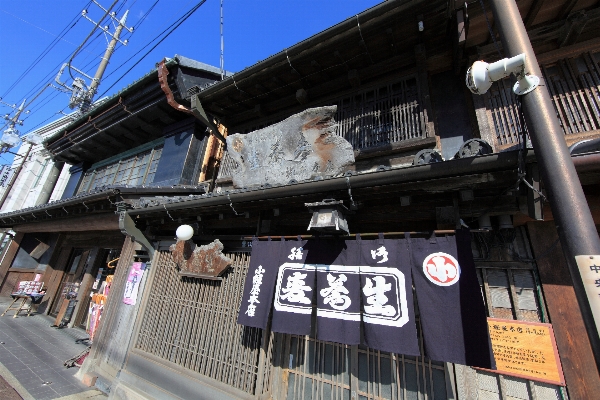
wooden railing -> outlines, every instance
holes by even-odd
[[[600,130],[600,68],[596,59],[600,59],[600,54],[585,53],[577,57],[560,60],[554,63],[541,66],[547,87],[552,97],[555,110],[565,135],[575,135],[584,137],[586,133]],[[511,80],[507,78],[494,84],[485,96],[486,110],[495,130],[495,141],[494,146],[497,150],[510,147],[518,143],[522,127],[519,116],[517,99],[512,90]]]

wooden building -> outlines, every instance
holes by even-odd
[[[191,86],[211,84],[221,78],[218,69],[181,56],[176,56],[161,64],[164,81],[158,79],[158,68],[152,71],[77,119],[50,135],[45,144],[56,163],[71,165],[66,183],[61,187],[62,198],[2,214],[2,226],[12,228],[17,234],[7,247],[0,269],[1,284],[0,294],[8,296],[19,281],[31,280],[39,273],[48,291],[37,311],[52,315],[58,315],[68,291],[79,301],[68,326],[85,326],[88,315],[89,296],[95,280],[103,281],[115,270],[106,266],[108,262],[119,258],[125,238],[120,230],[118,210],[126,209],[132,202],[142,196],[171,196],[177,194],[198,194],[207,192],[207,185],[197,184],[203,173],[200,168],[209,141],[205,133],[206,128],[193,117],[180,112],[170,106],[161,83],[171,94],[171,99],[176,102]],[[46,250],[39,253],[40,245]]]
[[[209,114],[207,124],[221,135],[247,133],[276,123],[308,108],[336,105],[337,133],[353,146],[355,162],[338,175],[319,174],[299,182],[292,176],[283,184],[244,187],[232,183],[239,166],[227,151],[221,157],[216,136],[201,157],[203,174],[187,184],[203,184],[208,190],[157,194],[143,191],[118,212],[125,239],[102,324],[81,373],[83,379],[119,398],[238,398],[543,399],[588,398],[600,388],[598,373],[549,207],[545,204],[534,151],[529,148],[510,78],[496,83],[485,96],[473,96],[465,86],[465,70],[476,60],[495,61],[504,57],[488,2],[392,0],[380,4],[210,86],[198,82],[179,92],[177,103],[158,107],[172,118],[187,118],[194,109]],[[312,336],[287,335],[236,324],[251,252],[251,236],[295,237],[306,233],[310,217],[305,204],[328,198],[354,206],[347,219],[351,234],[372,235],[451,229],[464,225],[481,228],[480,216],[490,216],[493,230],[475,232],[472,247],[488,317],[553,324],[566,387],[453,364],[317,340]],[[600,36],[600,6],[593,0],[519,0],[518,4],[569,146],[600,137]],[[195,226],[194,243],[207,244],[219,238],[233,266],[219,282],[180,276],[169,249],[180,224]],[[146,143],[154,122],[150,120],[125,130],[113,124],[105,128],[84,123],[47,146],[55,156],[73,162],[93,162],[89,155],[102,150],[104,140],[123,136],[137,144]],[[596,222],[600,222],[598,188],[599,157],[592,141],[584,148],[575,145],[572,156]],[[151,257],[134,307],[121,300],[132,261],[142,247]],[[0,217],[4,227],[47,223],[48,218],[26,211]],[[126,113],[120,102],[112,101],[111,110]],[[78,186],[94,179],[84,173]],[[83,201],[72,207],[84,213]]]

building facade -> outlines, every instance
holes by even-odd
[[[474,60],[496,61],[504,56],[486,2],[386,1],[219,82],[180,79],[192,61],[168,62],[141,82],[152,82],[158,106],[134,123],[127,120],[154,104],[140,82],[98,108],[96,124],[82,121],[45,146],[55,159],[81,166],[70,174],[68,207],[58,212],[62,203],[0,215],[1,225],[18,231],[53,224],[80,224],[88,217],[90,230],[112,221],[110,233],[123,242],[95,342],[79,375],[116,398],[235,398],[546,399],[587,398],[600,387],[600,381],[563,252],[539,176],[535,152],[530,148],[510,78],[495,83],[485,96],[475,96],[465,88],[464,73]],[[419,357],[383,352],[361,345],[348,345],[318,340],[315,335],[291,335],[237,324],[244,286],[252,256],[251,240],[316,239],[307,229],[311,218],[306,204],[329,199],[341,200],[349,210],[346,216],[350,235],[370,239],[430,235],[451,235],[463,225],[473,230],[472,253],[488,318],[552,324],[565,382],[564,386],[426,358],[422,338]],[[568,145],[573,147],[572,158],[595,219],[597,215],[598,156],[595,139],[599,139],[600,41],[597,34],[599,8],[593,1],[544,1],[517,1]],[[171,249],[178,226],[191,225],[196,246],[220,241],[232,265],[217,281],[183,275]],[[293,116],[311,114],[310,109],[333,110],[332,132],[347,142],[355,161],[336,166],[332,148],[306,151],[307,131],[332,121],[324,117],[292,126]],[[193,125],[202,150],[194,150],[192,142],[163,165],[171,132],[180,132]],[[273,137],[295,138],[289,145],[294,163],[318,156],[322,162],[311,169],[279,167],[281,146]],[[123,301],[133,261],[146,262],[135,305]],[[101,190],[109,179],[135,187],[111,195]],[[62,249],[48,265],[55,271],[74,253]],[[176,190],[143,188],[152,172],[153,181],[175,186]],[[154,172],[150,167],[158,151],[163,152]],[[146,102],[132,109],[128,104],[139,97]],[[147,166],[144,174],[135,169],[138,161]],[[95,194],[96,210],[88,211]],[[187,143],[175,137],[173,143]]]

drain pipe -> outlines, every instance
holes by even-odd
[[[546,85],[542,83],[536,89],[521,97],[525,119],[537,158],[541,175],[547,192],[559,237],[571,275],[576,295],[596,362],[596,366],[600,371],[600,300],[594,282],[590,265],[590,255],[600,259],[600,240],[579,179],[568,149]],[[515,0],[490,0],[497,28],[500,34],[506,58],[522,54],[526,56],[525,71],[544,79]]]

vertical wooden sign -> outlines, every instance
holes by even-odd
[[[497,368],[495,372],[547,383],[564,386],[565,382],[557,348],[551,324],[488,318],[488,322],[493,351]]]

